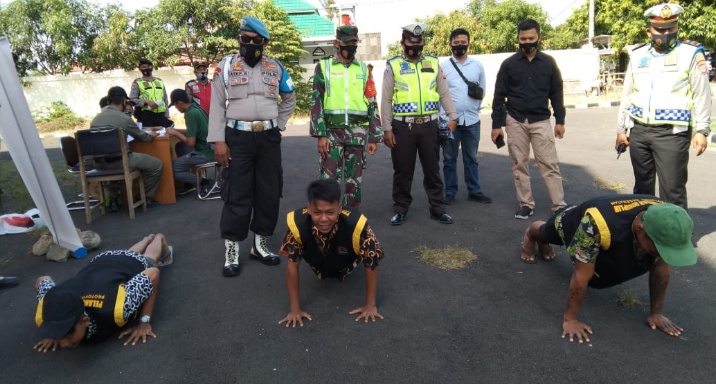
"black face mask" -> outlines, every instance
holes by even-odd
[[[146,77],[151,77],[153,72],[153,69],[149,68],[151,69],[147,69],[141,70],[142,75]]]
[[[357,46],[352,46],[348,45],[350,46],[339,46],[341,56],[345,59],[349,60],[353,60],[355,57]]]
[[[652,34],[651,37],[652,44],[655,48],[660,49],[669,49],[673,47],[677,40],[678,30],[677,32],[668,34]]]
[[[423,49],[423,45],[419,45],[409,46],[405,45],[407,46],[404,46],[404,52],[407,57],[411,59],[415,59],[419,58]]]
[[[531,54],[533,52],[537,50],[539,43],[539,41],[531,43],[520,43],[519,46],[521,52],[525,55]]]
[[[468,45],[453,45],[455,46],[451,46],[452,51],[455,56],[457,57],[461,57],[465,55],[467,51]]]
[[[198,80],[203,80],[207,79],[207,73],[205,72],[198,72],[196,75]]]
[[[261,59],[263,51],[263,45],[259,44],[248,44],[240,43],[240,54],[247,64],[252,67],[256,65]]]

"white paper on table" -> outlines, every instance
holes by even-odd
[[[161,136],[165,136],[166,134],[166,128],[162,127],[161,129],[157,131],[158,135]]]

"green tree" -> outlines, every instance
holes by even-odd
[[[646,31],[648,20],[643,14],[649,7],[661,3],[661,0],[595,0],[595,35],[612,35],[611,47],[618,53],[627,45],[648,42]],[[713,21],[716,17],[716,7],[713,0],[682,0],[673,2],[678,3],[686,9],[679,17],[679,36],[680,40],[691,39],[701,42],[708,47],[716,46],[716,25]],[[586,38],[588,34],[588,3],[576,9],[563,25],[574,34]]]
[[[470,53],[474,54],[485,53],[487,48],[483,39],[479,38],[483,33],[478,21],[465,10],[456,10],[447,15],[440,13],[417,21],[427,24],[429,28],[425,35],[425,43],[424,52],[432,55],[441,56],[448,56],[452,54],[449,44],[449,37],[451,32],[457,28],[464,28],[469,32],[471,37],[470,44]],[[388,53],[386,58],[390,58],[401,54],[403,51],[400,40],[388,45]]]
[[[12,45],[18,71],[23,74],[35,70],[45,74],[66,74],[76,66],[83,67],[83,53],[90,49],[95,36],[102,27],[102,19],[98,15],[98,7],[83,0],[16,0],[0,9],[0,27],[3,33],[7,35]]]
[[[506,0],[502,1],[490,0],[472,0],[468,5],[469,13],[476,18],[483,32],[479,37],[481,45],[485,46],[485,52],[495,53],[516,51],[518,47],[517,38],[517,25],[522,21],[529,18],[536,20],[540,24],[543,37],[543,49],[549,41],[553,29],[547,21],[549,17],[539,4],[532,4],[522,0]]]

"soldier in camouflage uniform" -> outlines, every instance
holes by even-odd
[[[336,31],[336,38],[334,45],[336,52],[335,56],[323,59],[316,64],[313,86],[310,135],[318,138],[318,152],[320,156],[320,179],[333,179],[344,184],[343,205],[353,208],[359,208],[361,200],[361,178],[365,162],[365,153],[374,154],[377,150],[377,144],[383,139],[375,99],[376,93],[371,74],[371,67],[354,58],[358,42],[358,29],[354,26],[341,26]]]

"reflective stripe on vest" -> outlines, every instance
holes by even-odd
[[[435,114],[439,112],[440,105],[439,100],[439,94],[437,91],[437,77],[439,74],[439,63],[437,58],[430,56],[424,56],[417,64],[406,60],[401,57],[396,57],[388,62],[392,69],[394,78],[393,113],[396,116],[419,116]]]
[[[140,79],[137,82],[140,94],[140,98],[150,100],[156,103],[156,102],[163,101],[165,89],[164,84],[162,80],[157,78],[153,81],[148,81]],[[142,108],[142,110],[152,111],[156,113],[164,113],[166,110],[166,105],[162,105],[155,109],[153,109],[145,105]]]
[[[359,65],[350,64],[347,68],[341,61],[336,61],[332,58],[326,58],[320,62],[321,70],[325,77],[325,91],[323,101],[324,115],[344,115],[344,125],[350,126],[349,116],[367,119],[368,113],[368,101],[364,95],[365,85],[367,81],[367,70],[365,64],[359,61],[356,61]],[[367,120],[363,125],[368,125]]]
[[[645,47],[632,52],[630,64],[634,85],[634,91],[630,96],[626,113],[639,123],[647,125],[655,125],[668,124],[678,126],[689,127],[691,120],[691,109],[693,105],[692,92],[689,77],[690,68],[696,54],[704,50],[700,47],[695,47],[688,44],[679,43],[675,48],[665,54],[657,54]]]

